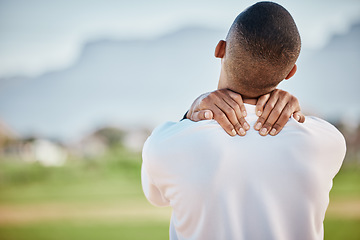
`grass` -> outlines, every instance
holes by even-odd
[[[168,239],[168,222],[149,222],[151,221],[143,222],[141,221],[119,224],[115,222],[93,222],[89,221],[83,222],[74,222],[55,221],[48,223],[43,223],[29,224],[22,226],[12,226],[0,227],[1,239],[4,240],[25,240],[29,239],[46,240],[82,239],[90,240],[109,239],[130,239]]]
[[[331,192],[330,196],[336,199],[346,198],[350,198],[354,197],[355,198],[360,197],[360,166],[358,165],[349,164],[345,164],[342,168],[338,174],[334,179],[334,186]]]
[[[46,240],[59,239],[167,239],[170,209],[156,209],[148,203],[142,193],[140,178],[141,155],[137,153],[132,153],[121,147],[116,147],[100,158],[96,159],[71,159],[64,167],[44,167],[36,163],[28,164],[22,162],[17,159],[0,159],[0,239],[4,240],[11,239],[42,239]]]
[[[105,155],[97,159],[71,159],[65,166],[50,168],[35,164],[26,164],[16,159],[0,159],[0,240],[19,240],[36,239],[40,240],[75,239],[79,240],[84,239],[168,239],[168,227],[170,215],[170,208],[155,208],[147,202],[141,190],[140,175],[141,157],[139,153],[132,153],[121,147],[115,147]],[[325,240],[342,239],[360,239],[360,168],[349,166],[344,166],[334,181],[334,186],[330,197],[331,201],[325,220]]]
[[[360,169],[358,165],[347,164],[343,166],[339,173],[334,179],[334,184],[330,196],[330,202],[324,223],[325,237],[326,240],[346,239],[347,240],[356,240],[360,239]]]
[[[355,219],[341,218],[340,218],[329,217],[325,219],[324,224],[324,239],[327,240],[338,240],[342,239],[347,240],[359,240],[360,238],[360,218]]]

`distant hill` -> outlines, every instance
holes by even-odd
[[[219,39],[224,38],[226,32],[199,28],[187,28],[162,37],[158,39],[125,41],[115,40],[102,40],[90,42],[85,45],[77,61],[69,68],[53,72],[46,73],[36,78],[16,78],[0,80],[0,116],[20,133],[47,135],[62,137],[76,136],[96,126],[111,122],[117,122],[126,126],[134,126],[143,125],[153,127],[161,121],[169,120],[177,120],[181,118],[195,97],[202,93],[216,88],[218,76],[219,62],[213,56],[214,49]]]
[[[110,40],[93,41],[84,45],[80,55],[74,65],[66,69],[46,73],[36,78],[22,78],[0,79],[0,117],[21,134],[37,134],[65,139],[78,136],[100,125],[114,122],[128,127],[145,126],[154,126],[163,121],[180,119],[195,98],[202,93],[216,89],[219,73],[220,61],[212,56],[218,40],[225,38],[226,32],[200,28],[186,28],[154,40],[136,40],[132,41]],[[304,50],[299,60],[299,70],[295,77],[279,87],[289,90],[297,96],[305,108],[318,113],[326,117],[355,115],[360,116],[359,78],[360,54],[360,24],[356,24],[346,35],[335,36],[324,49],[313,53]]]
[[[315,52],[304,52],[300,57],[298,67],[298,72],[293,79],[280,85],[280,87],[288,89],[300,99],[306,109],[316,112],[327,118],[345,120],[360,120],[360,48],[360,22],[352,26],[352,27],[346,35],[335,35],[323,49]]]

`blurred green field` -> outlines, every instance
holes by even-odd
[[[147,202],[142,193],[140,179],[141,154],[137,153],[132,153],[121,147],[115,147],[102,157],[97,159],[71,159],[62,167],[45,167],[32,163],[24,163],[16,159],[0,159],[0,240],[15,240],[36,239],[41,240],[80,239],[168,239],[168,227],[170,215],[170,208],[155,208]],[[346,165],[334,180],[334,186],[330,196],[331,202],[325,219],[325,240],[339,239],[356,240],[360,239],[360,166]]]

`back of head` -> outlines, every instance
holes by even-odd
[[[293,19],[288,11],[278,4],[270,2],[260,2],[253,5],[238,15],[230,29],[226,41],[226,50],[224,60],[224,69],[227,77],[227,81],[231,86],[232,89],[248,97],[257,97],[273,90],[289,73],[292,69],[300,53],[301,43],[299,32]]]

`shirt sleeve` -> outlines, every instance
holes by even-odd
[[[155,206],[162,207],[169,206],[170,203],[168,199],[166,199],[160,189],[154,182],[152,178],[151,163],[151,156],[149,156],[148,151],[147,144],[145,143],[142,156],[143,156],[143,161],[141,171],[141,176],[142,188],[145,196],[149,202]]]

